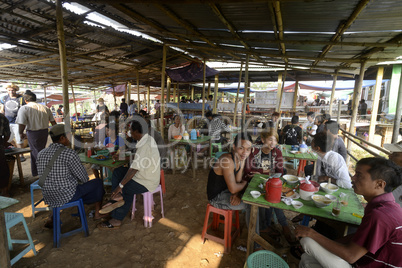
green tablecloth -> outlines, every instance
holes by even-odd
[[[263,189],[259,188],[258,185],[265,182],[264,178],[269,177],[266,175],[262,175],[258,174],[253,177],[246,190],[243,196],[242,200],[246,203],[263,207],[273,207],[297,212],[312,216],[325,218],[342,222],[356,225],[360,225],[361,219],[357,217],[352,215],[352,212],[362,216],[364,215],[364,210],[356,195],[352,189],[345,189],[341,188],[336,192],[332,194],[338,198],[341,192],[349,194],[349,202],[348,206],[344,206],[341,208],[341,212],[340,216],[336,217],[332,216],[331,212],[332,210],[332,205],[322,208],[317,208],[312,200],[306,201],[300,198],[296,201],[301,201],[304,205],[300,209],[296,209],[291,205],[287,206],[284,202],[276,203],[270,203],[265,200],[265,188]],[[253,198],[249,192],[254,190],[262,192],[261,196],[257,198]],[[326,193],[321,190],[315,194],[325,195]]]
[[[294,154],[290,153],[291,149],[291,145],[280,145],[281,150],[283,158],[302,159],[302,160],[315,161],[317,160],[317,156],[313,153],[300,153]]]
[[[96,164],[97,165],[106,167],[111,169],[112,170],[125,164],[129,162],[128,160],[121,160],[123,161],[116,160],[116,161],[111,158],[110,158],[106,160],[102,160],[102,161],[88,157],[83,153],[80,153],[79,156],[82,163]]]

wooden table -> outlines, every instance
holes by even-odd
[[[86,156],[85,153],[80,153],[79,155],[81,163],[95,164],[101,166],[101,167],[105,167],[111,170],[112,171],[117,168],[129,163],[129,160],[116,160],[116,161],[111,158],[102,161],[89,157]],[[102,181],[103,181],[104,178],[102,169],[100,169],[100,173]]]
[[[24,178],[21,163],[20,154],[25,153],[31,152],[32,151],[28,148],[14,148],[10,150],[6,150],[5,155],[8,156],[15,156],[17,160],[17,164],[20,181],[20,185],[23,186],[24,184]]]
[[[295,159],[299,160],[299,166],[297,171],[297,175],[300,176],[300,172],[303,171],[307,163],[307,161],[314,161],[314,166],[317,160],[317,155],[311,151],[310,147],[309,150],[311,152],[303,153],[295,153],[297,154],[290,153],[291,149],[291,145],[280,145],[280,149],[282,153],[283,158],[290,159]],[[314,173],[312,174],[315,174],[315,166],[314,167]]]
[[[322,208],[317,208],[312,200],[305,201],[300,198],[296,199],[304,204],[301,208],[296,210],[293,206],[289,206],[282,202],[276,204],[265,201],[265,195],[262,189],[257,186],[260,184],[264,184],[266,180],[264,178],[269,177],[266,175],[256,174],[250,182],[242,198],[243,202],[251,205],[251,211],[248,235],[247,248],[247,258],[254,250],[254,242],[256,242],[264,248],[268,250],[272,250],[275,248],[259,235],[255,231],[256,222],[258,213],[258,208],[261,207],[268,208],[272,207],[301,213],[315,217],[318,217],[335,221],[350,225],[360,225],[361,219],[351,214],[355,213],[362,216],[364,215],[364,210],[361,204],[353,190],[340,188],[337,192],[333,193],[334,196],[339,197],[340,193],[345,193],[349,194],[349,205],[341,208],[341,213],[337,218],[331,215],[332,205]],[[253,190],[262,192],[261,196],[257,198],[253,198],[249,192]],[[326,193],[321,190],[316,194],[325,195]]]
[[[195,178],[196,171],[197,167],[197,145],[206,144],[208,143],[210,148],[211,144],[211,137],[209,136],[205,136],[201,138],[199,138],[196,140],[177,140],[171,139],[170,142],[171,147],[172,145],[173,151],[174,151],[177,146],[182,145],[189,145],[191,150],[190,154],[192,154],[192,160],[193,178]],[[172,169],[173,173],[174,175],[175,173],[175,160],[173,159]]]

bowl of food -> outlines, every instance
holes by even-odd
[[[325,183],[321,183],[320,186],[323,191],[329,194],[331,194],[339,190],[339,187],[337,185],[333,184]]]
[[[298,182],[299,181],[297,176],[291,175],[284,175],[283,177],[289,185],[290,184],[294,184]]]
[[[182,138],[182,136],[181,135],[177,135],[173,137],[175,140],[181,140]]]
[[[303,205],[303,203],[299,201],[292,201],[291,203],[294,208],[296,209],[300,209]]]
[[[96,151],[96,155],[101,155],[105,156],[109,155],[110,151],[109,153],[109,150],[105,149],[107,150],[102,150]]]
[[[110,156],[100,155],[92,155],[91,158],[92,158],[99,161],[104,161],[108,159],[109,157]]]
[[[312,199],[315,204],[318,208],[322,208],[327,206],[331,204],[333,201],[330,199],[322,195],[314,194],[313,196],[312,194]]]
[[[259,191],[250,191],[251,196],[254,198],[257,198],[262,195],[261,194]]]

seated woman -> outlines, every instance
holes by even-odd
[[[171,162],[172,166],[174,164],[176,168],[185,168],[185,166],[187,162],[187,153],[185,147],[186,146],[177,146],[174,151],[170,151]],[[175,137],[176,136],[183,136],[183,135],[185,131],[185,127],[182,123],[181,121],[181,117],[179,115],[175,115],[174,118],[174,124],[170,125],[168,131],[168,139],[169,141]],[[176,163],[172,162],[174,161],[177,159]]]
[[[254,151],[251,153],[245,168],[244,174],[249,178],[255,174],[270,174],[279,173],[283,174],[283,160],[281,151],[276,146],[278,142],[278,136],[277,132],[273,127],[267,130],[264,130],[261,134],[261,140],[263,143],[261,149],[254,148]],[[281,235],[270,227],[272,213],[275,212],[277,218],[283,229],[284,236],[289,243],[293,243],[295,239],[291,237],[291,232],[288,225],[286,217],[281,209],[273,208],[266,209],[264,208],[260,208],[260,218],[263,220],[261,228],[267,227],[260,232],[267,232],[271,236],[277,237]]]

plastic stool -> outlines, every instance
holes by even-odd
[[[297,171],[297,176],[301,176],[300,175],[303,170],[304,173],[304,169],[306,165],[307,161],[305,160],[299,160],[299,163]]]
[[[216,152],[215,155],[215,162],[224,154],[229,152]]]
[[[218,152],[222,152],[222,144],[220,143],[211,143],[210,151],[210,155],[213,159],[215,156],[215,152],[213,152],[214,145],[215,146],[219,147],[218,148]]]
[[[35,211],[50,211],[51,208],[50,207],[36,208],[36,206],[40,204],[40,203],[45,200],[43,198],[41,199],[36,203],[34,203],[34,190],[38,190],[36,189],[42,190],[42,189],[38,184],[39,180],[36,181],[30,185],[31,199],[32,213],[32,217],[35,218]]]
[[[5,212],[4,214],[5,218],[5,222],[8,244],[9,250],[13,250],[13,248],[12,244],[15,243],[20,244],[24,244],[29,243],[29,246],[22,251],[16,256],[11,260],[11,265],[13,265],[26,254],[32,249],[35,256],[37,254],[28,228],[24,217],[22,213],[13,213]],[[11,228],[19,223],[22,223],[25,229],[25,231],[27,235],[28,240],[22,240],[12,239],[10,233],[10,228]]]
[[[53,208],[53,246],[58,248],[59,246],[60,248],[60,239],[63,237],[67,237],[79,232],[84,232],[87,237],[89,234],[88,226],[85,211],[84,205],[82,199],[78,200],[67,203],[60,207],[57,207]],[[75,207],[75,205],[78,209],[78,214],[81,220],[81,227],[71,231],[65,233],[61,233],[61,229],[60,212],[61,210],[72,207]]]
[[[164,196],[166,195],[165,180],[164,170],[162,169],[161,168],[160,177],[160,183],[162,190],[162,192]]]
[[[103,170],[104,179],[103,180],[103,185],[111,186],[112,184],[112,173],[109,169],[105,167],[101,167]]]
[[[162,188],[159,184],[155,191],[142,193],[144,202],[144,218],[143,216],[144,221],[144,225],[147,229],[147,227],[152,227],[152,221],[154,218],[152,215],[152,211],[154,208],[153,194],[157,193],[158,191],[160,194],[161,206],[161,210],[162,218],[164,218],[163,197]],[[132,210],[131,220],[133,220],[135,215],[135,210],[136,195],[134,194]]]
[[[289,268],[288,264],[279,256],[276,254],[270,251],[266,250],[261,250],[251,254],[247,259],[247,267],[250,268],[270,267],[277,268]]]
[[[202,238],[203,243],[205,243],[205,239],[209,239],[216,242],[220,243],[224,245],[224,249],[226,253],[230,253],[233,242],[240,233],[239,212],[238,210],[232,211],[234,210],[229,210],[219,209],[214,207],[210,204],[208,204],[207,207],[201,239]],[[220,223],[224,223],[224,238],[217,237],[207,233],[207,230],[210,228],[214,230],[218,229]],[[213,215],[213,219],[212,223],[208,226],[209,216],[212,211]],[[234,224],[232,220],[233,212],[235,212],[236,219]],[[232,225],[236,228],[232,236]],[[224,218],[224,220],[219,219],[221,214]]]

